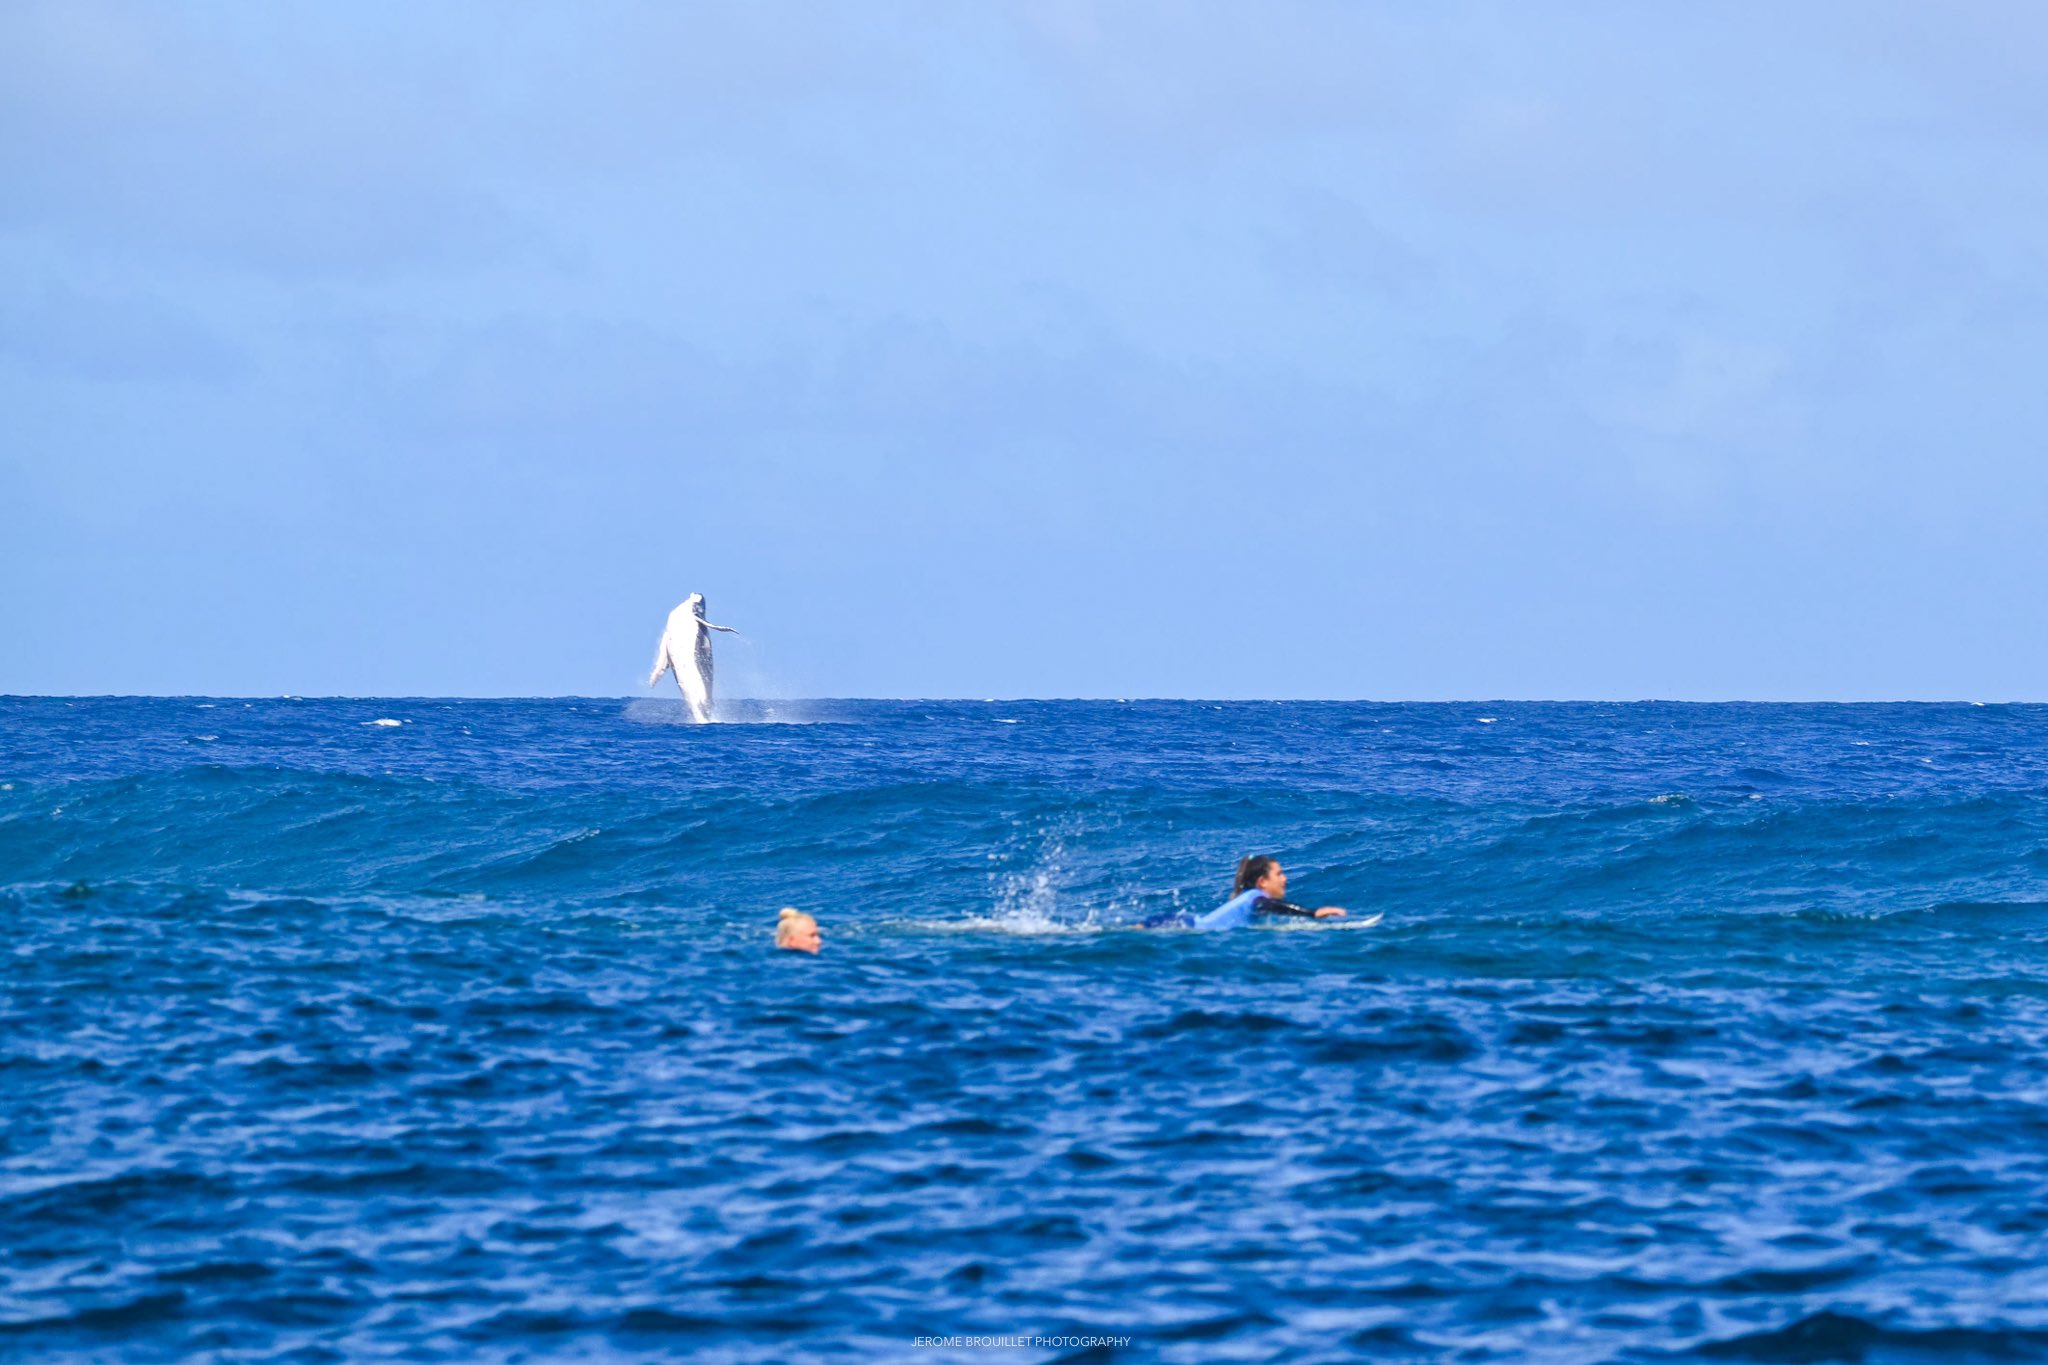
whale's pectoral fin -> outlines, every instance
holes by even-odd
[[[653,668],[646,685],[651,687],[658,683],[664,674],[668,672],[673,666],[667,647],[667,640],[666,635],[658,645]]]
[[[735,628],[712,624],[707,621],[704,623],[707,628],[711,630],[737,634],[739,633]]]

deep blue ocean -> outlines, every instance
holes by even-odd
[[[739,705],[748,723],[687,726],[675,701],[13,699],[0,701],[0,1358],[45,1361],[921,1360],[1980,1361],[2048,1358],[2048,707],[1902,705],[835,702]],[[1385,914],[1381,924],[1191,933],[1130,928],[1158,910],[1212,908],[1247,852],[1280,857],[1296,900]],[[777,907],[819,916],[821,956],[771,950]]]

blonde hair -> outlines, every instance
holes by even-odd
[[[788,946],[791,935],[801,927],[815,927],[814,917],[794,907],[783,907],[779,912],[776,930],[776,944],[779,948]]]

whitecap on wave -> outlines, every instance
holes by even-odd
[[[719,705],[709,724],[726,725],[807,725],[828,723],[829,717],[821,719],[809,705],[800,701],[780,700],[737,699]],[[679,698],[640,697],[627,700],[622,713],[627,722],[695,727],[699,724]]]
[[[1105,932],[1109,927],[1096,922],[1091,912],[1090,917],[1076,923],[1031,913],[990,914],[951,920],[919,922],[918,928],[941,933],[990,933],[1029,937],[1090,935]]]

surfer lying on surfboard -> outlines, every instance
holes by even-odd
[[[1320,919],[1346,917],[1344,908],[1329,906],[1311,909],[1286,901],[1287,874],[1276,859],[1260,854],[1242,859],[1237,872],[1232,899],[1216,909],[1199,916],[1176,910],[1143,921],[1141,927],[1185,927],[1206,930],[1249,926],[1259,917],[1273,916]]]

